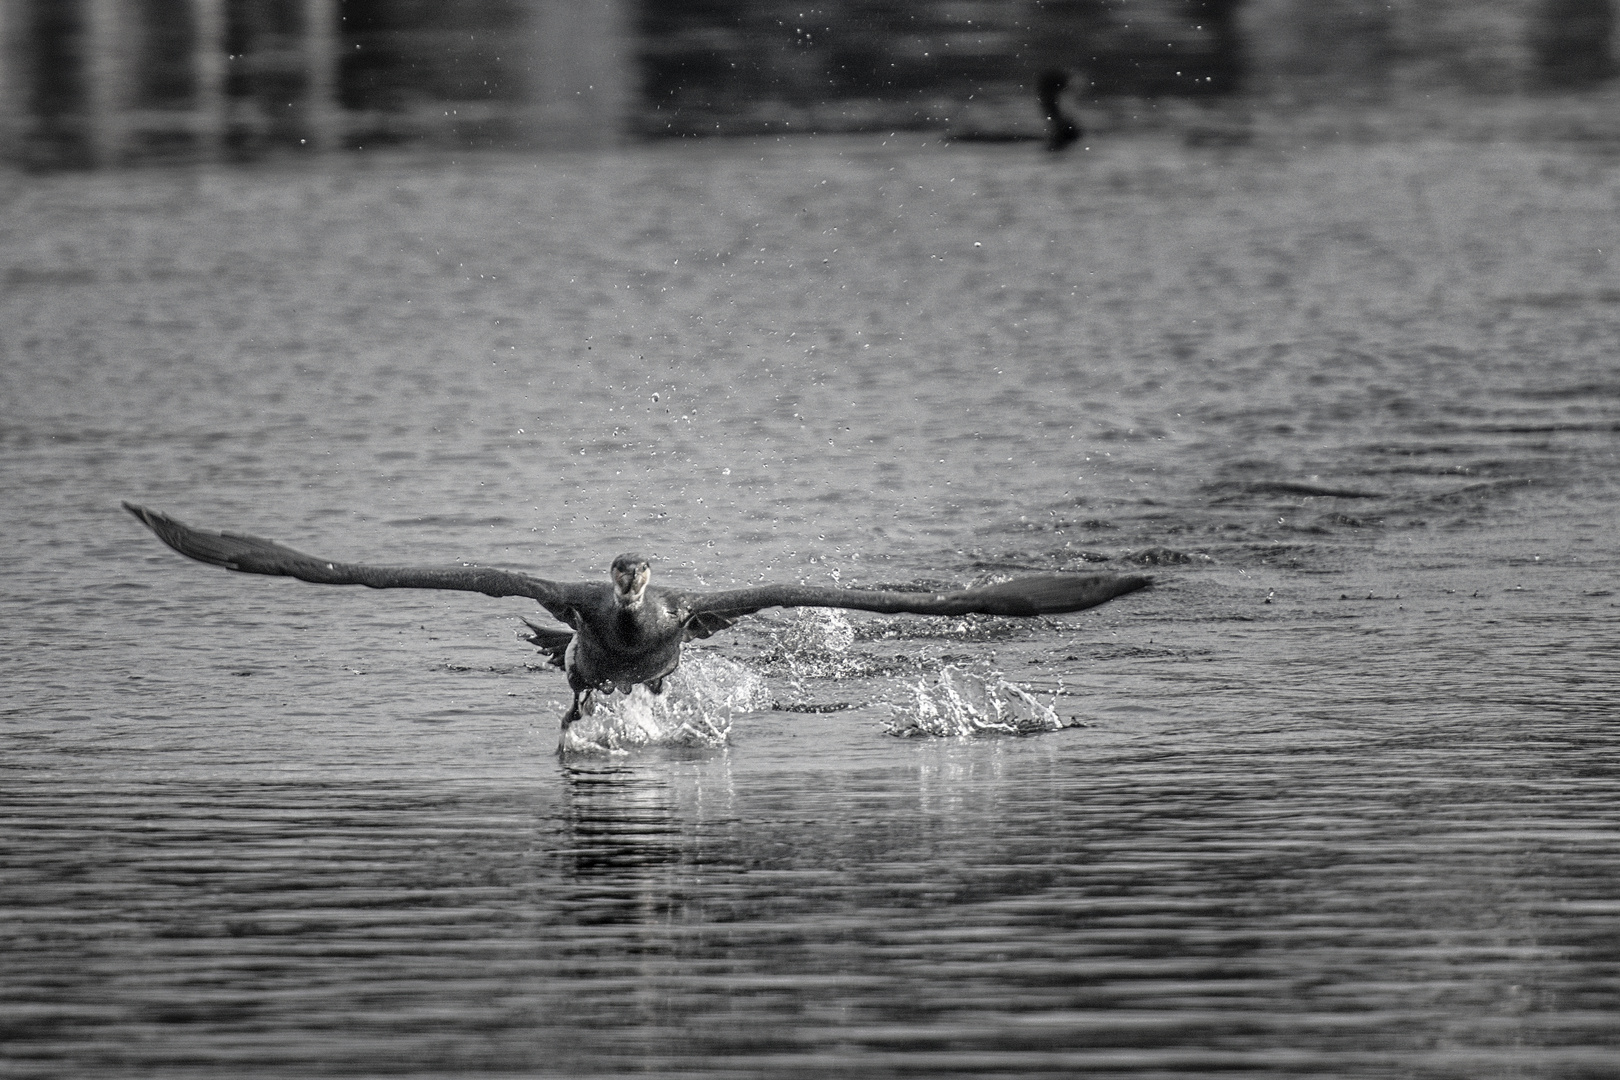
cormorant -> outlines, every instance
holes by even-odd
[[[682,643],[722,631],[744,616],[772,607],[830,607],[878,612],[954,616],[975,613],[1009,616],[1032,616],[1080,611],[1149,585],[1152,579],[1139,575],[1075,574],[1037,575],[950,593],[919,593],[772,584],[709,593],[649,585],[650,561],[637,554],[620,555],[611,563],[609,583],[560,583],[517,572],[472,566],[389,567],[327,561],[259,537],[194,529],[165,514],[126,502],[122,504],[173,549],[195,560],[241,572],[290,577],[321,584],[470,591],[492,596],[524,596],[534,599],[572,631],[527,625],[535,632],[527,638],[566,674],[575,698],[561,722],[565,729],[579,717],[590,693],[645,685],[656,694],[679,664]]]
[[[1036,79],[1037,102],[1046,121],[1046,134],[1042,136],[1029,132],[963,131],[947,136],[948,141],[968,143],[1002,143],[1042,141],[1047,151],[1060,152],[1084,137],[1084,131],[1078,121],[1064,112],[1060,98],[1062,93],[1070,85],[1070,76],[1062,70],[1050,69],[1041,72]]]
[[[1063,112],[1059,99],[1060,94],[1069,84],[1069,74],[1060,70],[1046,70],[1039,75],[1037,81],[1037,92],[1040,105],[1047,120],[1048,130],[1045,145],[1048,151],[1062,151],[1083,137],[1083,130],[1077,122]]]

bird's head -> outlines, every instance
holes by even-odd
[[[1037,95],[1039,100],[1049,113],[1056,105],[1060,94],[1069,86],[1070,78],[1067,72],[1055,69],[1042,71],[1037,79]]]
[[[650,578],[650,563],[645,557],[635,554],[621,554],[612,562],[610,573],[618,600],[622,607],[633,608],[639,606]]]

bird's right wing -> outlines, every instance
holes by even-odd
[[[1153,579],[1138,575],[1083,574],[1049,574],[1028,576],[994,584],[946,593],[908,592],[827,588],[808,586],[770,585],[712,593],[688,593],[681,597],[688,637],[707,637],[747,615],[771,607],[828,607],[878,612],[951,616],[977,614],[1024,617],[1080,611],[1149,585]]]
[[[492,597],[523,596],[537,600],[558,618],[571,623],[572,608],[588,599],[591,586],[563,584],[512,571],[470,566],[428,567],[373,566],[334,562],[306,554],[267,539],[229,532],[211,532],[193,528],[163,513],[125,502],[124,507],[149,527],[164,543],[183,555],[205,563],[245,573],[290,577],[313,583],[337,585],[362,585],[372,588],[412,588],[478,592]]]

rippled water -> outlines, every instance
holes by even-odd
[[[1620,603],[1613,591],[1620,554],[1620,160],[1600,146],[1395,141],[1211,151],[1136,138],[1054,162],[1011,147],[946,147],[905,137],[652,146],[601,158],[339,161],[328,168],[7,179],[0,225],[0,479],[8,500],[0,567],[0,1074],[33,1076],[830,1075],[1611,1077],[1620,1056]],[[620,549],[647,551],[661,580],[720,587],[756,580],[957,585],[1024,570],[1150,568],[1159,585],[1077,616],[1035,621],[767,614],[700,645],[671,703],[615,702],[618,750],[556,754],[565,687],[514,635],[533,605],[457,594],[372,593],[227,574],[173,556],[117,507],[122,498],[350,560],[495,563],[555,577],[597,576]],[[950,685],[961,700],[1007,685],[1066,726],[1039,736],[905,737]],[[684,708],[724,736],[671,739],[657,708]]]

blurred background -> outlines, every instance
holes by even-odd
[[[967,134],[1038,132],[1042,119],[1032,100],[1040,71],[1068,71],[1094,130],[1148,124],[1183,126],[1193,138],[1241,140],[1249,136],[1243,109],[1258,102],[1293,107],[1352,102],[1415,104],[1461,95],[1499,99],[1598,89],[1617,71],[1613,0],[870,0],[278,0],[0,0],[0,154],[13,163],[44,168],[351,149],[403,143],[461,147],[590,147],[658,137],[911,129]]]

